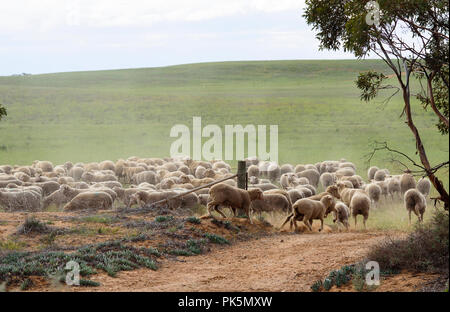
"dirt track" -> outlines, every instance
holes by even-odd
[[[93,280],[99,281],[102,285],[98,288],[76,289],[83,291],[310,291],[310,286],[318,279],[323,279],[331,270],[339,268],[344,265],[354,263],[362,258],[370,246],[386,237],[386,232],[351,232],[345,233],[281,234],[250,241],[236,243],[227,247],[217,247],[209,253],[193,257],[180,257],[181,262],[164,261],[159,270],[155,271],[141,269],[133,271],[120,272],[115,279],[104,274],[93,276]]]

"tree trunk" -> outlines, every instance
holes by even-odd
[[[411,112],[410,101],[410,96],[408,86],[403,88],[403,97],[405,105],[405,111],[407,119],[407,123],[409,127],[413,133],[416,141],[416,149],[419,154],[420,159],[426,171],[427,176],[429,177],[430,181],[440,195],[440,200],[444,202],[444,209],[447,210],[449,209],[449,194],[445,189],[441,181],[437,178],[433,172],[431,172],[431,167],[426,154],[420,135],[413,121]]]

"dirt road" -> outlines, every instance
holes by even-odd
[[[207,254],[191,257],[179,257],[179,261],[168,260],[163,262],[160,268],[156,271],[140,269],[133,271],[120,272],[115,279],[103,273],[91,278],[101,283],[100,287],[78,290],[85,291],[310,291],[310,286],[318,279],[323,279],[331,270],[339,268],[344,265],[354,263],[362,258],[371,246],[386,237],[386,232],[350,232],[346,233],[283,234],[237,243],[227,247],[219,246]]]

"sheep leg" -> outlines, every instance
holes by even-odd
[[[282,225],[281,225],[280,229],[282,229],[285,224],[289,221],[290,221],[293,216],[293,213],[291,213],[286,219]],[[291,223],[291,227],[292,229],[292,225]]]
[[[364,215],[363,223],[364,225],[364,229],[366,229],[366,222],[368,218],[368,215]]]
[[[409,215],[409,225],[411,225],[411,210],[408,211]]]
[[[226,219],[227,218],[225,214],[221,211],[219,205],[216,205],[214,210],[218,212],[222,217]]]
[[[323,218],[320,219],[321,223],[321,226],[319,230],[320,233],[323,229],[324,222]]]
[[[354,217],[355,226],[355,230],[357,226],[357,215],[352,216]]]

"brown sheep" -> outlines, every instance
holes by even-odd
[[[427,178],[421,178],[417,183],[417,190],[419,190],[425,197],[429,195],[431,188],[431,183],[429,179]]]
[[[319,182],[320,177],[320,173],[315,169],[307,169],[298,173],[297,174],[298,177],[306,177],[309,181],[314,187],[317,187]]]
[[[266,194],[276,194],[281,195],[285,197],[288,204],[287,208],[279,206],[281,207],[277,208],[280,210],[284,210],[288,213],[290,213],[292,210],[292,203],[291,198],[287,191],[279,189],[272,189],[263,192],[265,197]]]
[[[64,206],[63,211],[68,211],[90,209],[98,210],[99,209],[111,209],[113,204],[113,200],[109,194],[103,191],[95,192],[89,191],[91,192],[85,192],[81,193],[76,196],[68,203]]]
[[[298,229],[296,221],[303,221],[310,231],[312,231],[312,223],[315,218],[321,220],[321,226],[319,231],[323,231],[323,222],[325,213],[333,203],[333,197],[330,195],[326,195],[319,201],[312,200],[308,198],[301,199],[293,204],[293,212],[287,217],[285,221],[280,228],[281,228],[290,220],[290,226],[291,230],[293,224],[296,232]]]
[[[233,212],[236,216],[236,210],[241,208],[245,212],[250,222],[252,222],[250,215],[250,205],[252,201],[258,199],[263,200],[263,192],[259,189],[255,189],[245,190],[234,187],[224,183],[220,183],[211,187],[209,192],[209,196],[211,200],[207,205],[207,207],[210,217],[213,209],[220,213],[225,219],[226,217],[219,209],[219,205],[228,206]]]
[[[329,195],[333,197],[334,198],[340,199],[340,195],[338,189],[338,187],[334,185],[330,185],[332,186],[327,187],[326,191],[309,197],[306,197],[312,200],[320,201],[323,197]],[[330,212],[335,211],[335,202],[333,198],[333,203],[328,207],[325,213],[325,218],[327,217]]]
[[[379,201],[382,193],[382,188],[376,183],[371,183],[367,185],[366,184],[365,190],[375,207]]]
[[[404,195],[404,203],[409,215],[409,224],[411,224],[411,212],[413,211],[416,215],[418,218],[419,222],[423,222],[423,216],[425,212],[427,206],[425,197],[421,192],[416,189],[409,189]]]

